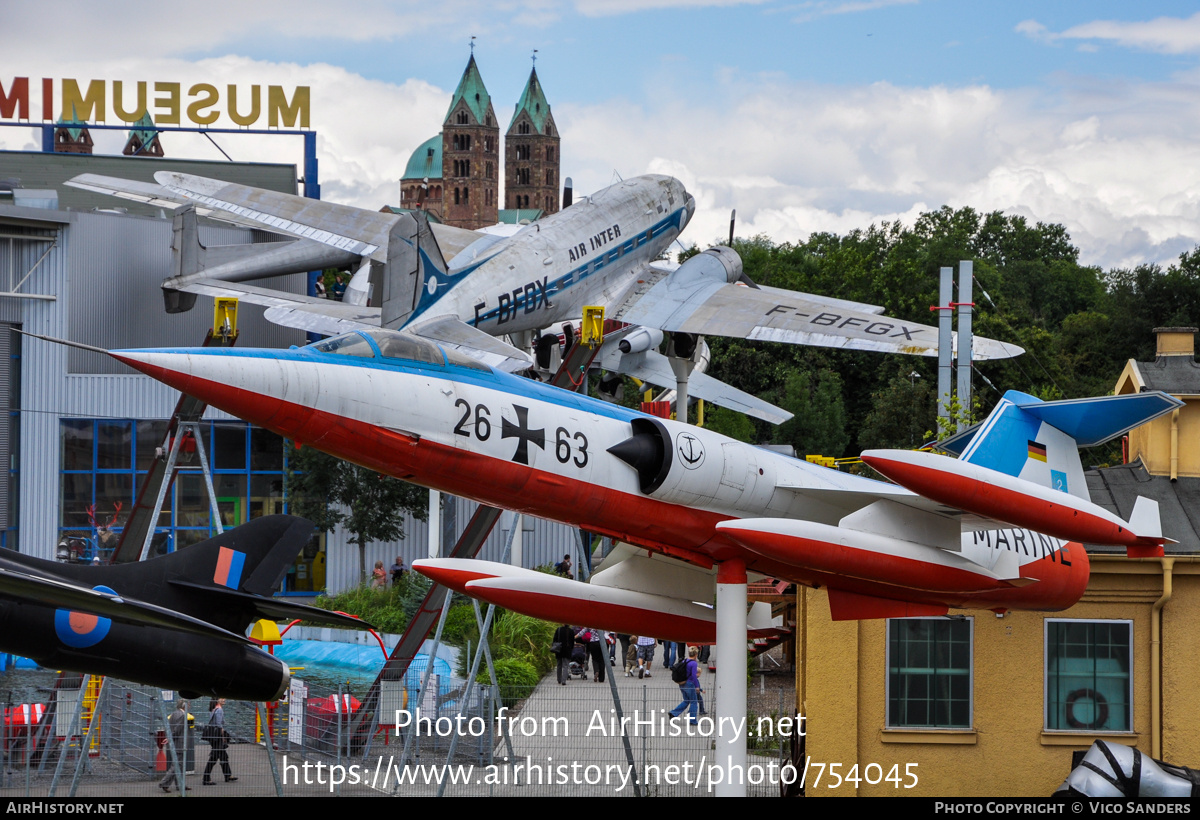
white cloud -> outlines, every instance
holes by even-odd
[[[1088,263],[1109,266],[1165,261],[1200,242],[1200,149],[1192,136],[1200,126],[1200,89],[1181,85],[1082,86],[1055,90],[1053,99],[1027,91],[998,91],[985,86],[910,88],[883,83],[855,88],[794,84],[766,84],[747,80],[744,86],[727,88],[706,105],[677,104],[651,111],[620,101],[555,108],[564,136],[564,174],[574,175],[578,192],[609,185],[614,161],[623,175],[652,172],[677,175],[697,198],[698,210],[684,242],[708,243],[726,235],[730,208],[738,209],[738,235],[767,234],[778,241],[802,240],[815,231],[845,231],[899,218],[910,226],[920,212],[946,204],[1021,214],[1032,220],[1064,223]]]
[[[1170,54],[1179,54],[1200,52],[1200,11],[1188,18],[1162,17],[1147,21],[1127,21],[1099,20],[1073,26],[1059,33],[1050,32],[1045,26],[1033,20],[1023,21],[1015,30],[1040,41],[1076,40],[1105,41],[1124,47]],[[1083,44],[1090,51],[1095,48],[1095,44]]]

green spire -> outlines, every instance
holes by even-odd
[[[129,138],[137,137],[141,145],[148,147],[159,133],[154,129],[154,123],[148,111],[143,113],[142,117],[135,123],[129,134]]]
[[[87,124],[78,118],[74,104],[72,104],[71,111],[71,118],[67,119],[61,115],[55,126],[67,130],[72,140],[79,140],[83,131]]]
[[[446,124],[450,124],[450,117],[460,100],[465,100],[467,105],[475,117],[478,124],[485,124],[485,117],[490,105],[490,97],[485,87],[476,63],[472,54],[453,97],[445,119]]]
[[[520,114],[523,110],[527,112],[533,124],[535,131],[539,134],[545,134],[545,124],[550,114],[550,107],[546,99],[536,73],[536,69],[533,69],[523,93],[515,109],[513,117],[508,129],[510,134]]]

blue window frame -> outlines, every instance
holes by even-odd
[[[115,548],[143,480],[157,457],[166,458],[167,421],[151,420],[61,418],[61,441],[59,534],[76,560],[86,560]],[[218,511],[226,530],[261,516],[288,512],[285,494],[286,455],[282,437],[239,421],[205,421],[199,426],[212,471]],[[198,458],[183,447],[180,460],[182,467],[156,524],[151,553],[162,554],[205,540],[215,535],[208,496]],[[306,549],[288,575],[284,590],[306,592],[323,589],[323,534]]]

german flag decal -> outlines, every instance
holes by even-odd
[[[1028,441],[1028,457],[1043,462],[1047,462],[1047,453],[1046,446],[1033,441]]]

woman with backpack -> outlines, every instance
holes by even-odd
[[[672,669],[672,680],[679,684],[683,699],[680,704],[669,712],[672,718],[680,716],[685,710],[689,712],[689,720],[692,725],[697,724],[698,714],[698,695],[701,690],[698,677],[699,664],[697,659],[698,649],[694,646],[688,648],[688,659],[679,661]]]

